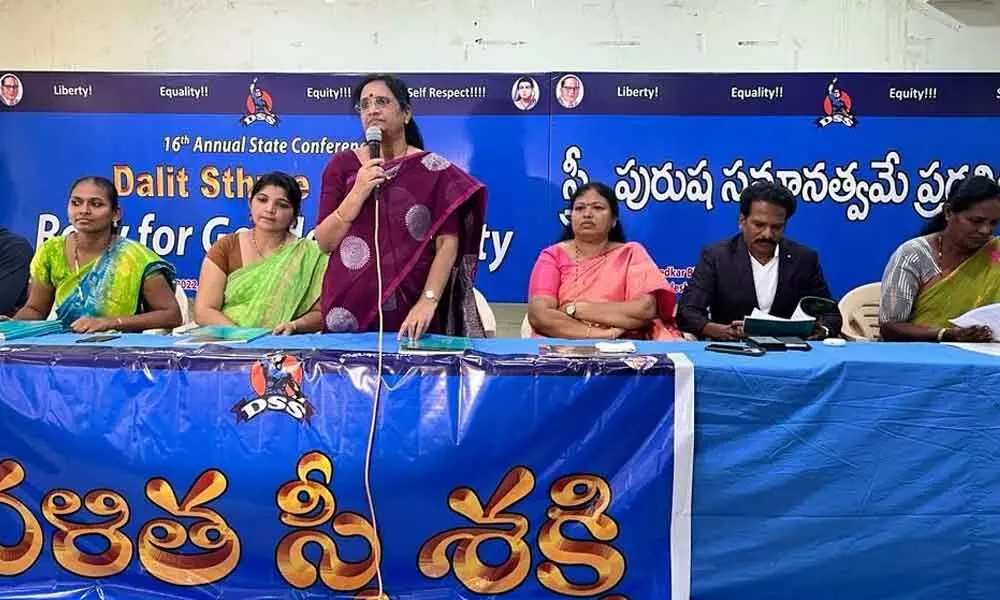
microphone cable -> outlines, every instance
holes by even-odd
[[[382,600],[384,596],[384,585],[381,568],[382,551],[371,484],[371,462],[378,419],[383,376],[384,356],[383,340],[384,336],[384,318],[382,297],[383,293],[383,281],[380,245],[380,229],[381,213],[379,209],[380,201],[380,189],[377,185],[374,191],[374,249],[377,279],[377,309],[378,325],[377,360],[374,391],[369,431],[365,455],[364,470],[364,480],[365,490],[375,541],[378,547],[378,555],[376,561],[377,599]]]

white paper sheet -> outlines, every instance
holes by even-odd
[[[993,356],[1000,357],[1000,343],[946,343],[946,345],[964,350]]]
[[[754,308],[751,314],[745,318],[774,321],[785,322],[793,322],[812,321],[815,319],[807,315],[802,311],[800,307],[797,307],[791,318],[783,318],[772,315],[758,308]]]
[[[958,327],[987,326],[992,330],[994,341],[1000,341],[1000,304],[990,304],[972,310],[950,321]]]

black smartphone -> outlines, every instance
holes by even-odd
[[[96,335],[83,338],[76,340],[75,343],[100,343],[109,341],[117,339],[121,337],[120,335],[112,334],[104,334],[102,335]]]
[[[812,348],[808,342],[798,337],[780,337],[779,339],[784,345],[787,350],[802,351],[810,351]]]
[[[779,338],[768,336],[751,336],[747,338],[751,345],[771,351],[782,351],[786,350],[786,345]]]
[[[705,346],[705,350],[714,352],[725,353],[756,357],[763,356],[766,352],[763,348],[737,344],[712,343]]]

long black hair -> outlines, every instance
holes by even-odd
[[[250,197],[251,202],[254,197],[266,186],[271,185],[278,187],[285,191],[287,198],[294,210],[293,221],[299,217],[302,200],[302,191],[300,186],[296,179],[286,173],[279,171],[275,171],[261,176],[255,183],[252,189]]]
[[[591,182],[580,187],[574,192],[569,201],[569,208],[572,211],[576,201],[587,192],[592,190],[596,192],[608,202],[612,216],[615,222],[609,231],[608,238],[610,242],[626,243],[627,242],[619,214],[619,204],[612,190],[605,184],[598,182]],[[574,239],[574,235],[571,223],[566,223],[559,241],[566,241]]]
[[[921,235],[928,235],[943,231],[946,226],[946,209],[953,213],[963,212],[980,203],[989,200],[1000,199],[1000,185],[988,177],[976,175],[962,180],[954,184],[946,200],[942,206],[940,212],[929,221],[922,230]]]
[[[416,122],[412,114],[412,105],[408,86],[402,79],[390,74],[370,74],[363,77],[354,89],[352,98],[359,102],[363,90],[366,85],[375,81],[381,81],[387,86],[403,110],[411,108],[411,118],[404,128],[404,133],[406,144],[424,150],[424,141]]]

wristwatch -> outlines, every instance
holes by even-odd
[[[572,317],[575,317],[576,309],[576,305],[572,303],[565,306],[565,312],[568,316]]]
[[[428,289],[424,293],[424,298],[436,303],[439,299],[433,290]]]

